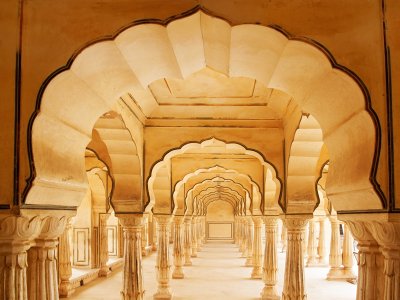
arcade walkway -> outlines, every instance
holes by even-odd
[[[225,243],[207,243],[203,247],[197,258],[192,258],[193,266],[184,268],[185,279],[171,279],[171,288],[174,300],[202,300],[245,299],[249,300],[258,299],[263,286],[262,280],[255,280],[249,279],[251,272],[251,267],[244,267],[245,258],[241,258],[236,245]],[[329,268],[305,268],[306,284],[308,295],[308,300],[354,300],[356,296],[356,285],[344,282],[325,281],[325,277]],[[113,300],[120,299],[119,292],[122,285],[122,270],[114,273],[108,278],[100,278],[77,290],[75,294],[69,299],[92,300],[108,299]],[[155,264],[156,252],[143,259],[143,271],[145,290],[145,299],[151,299],[157,288],[154,268]],[[285,253],[279,253],[279,273],[278,290],[281,294],[283,284]]]

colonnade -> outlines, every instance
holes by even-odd
[[[68,281],[71,274],[70,245],[68,229],[71,225],[69,216],[34,217],[10,216],[1,220],[0,244],[1,254],[1,293],[8,299],[28,299],[28,295],[35,298],[56,299],[60,296],[67,296],[74,292]],[[288,237],[282,241],[281,246],[286,248],[285,280],[281,299],[306,299],[304,268],[313,264],[326,263],[325,220],[302,215],[287,215],[282,217],[283,225],[279,236],[278,224],[279,216],[235,216],[234,240],[246,261],[247,266],[252,267],[251,278],[264,280],[264,287],[260,294],[262,299],[279,299],[276,286],[278,269],[277,265],[278,237]],[[154,215],[150,223],[148,216],[140,214],[123,214],[117,216],[123,229],[124,261],[122,299],[143,299],[142,262],[143,250],[142,243],[148,239],[152,241],[150,247],[157,248],[156,276],[159,287],[153,299],[171,299],[170,278],[180,279],[184,277],[184,266],[189,266],[205,241],[205,216],[184,216]],[[331,239],[329,254],[330,271],[327,275],[328,280],[347,280],[356,278],[352,272],[353,260],[352,234],[358,242],[359,256],[358,262],[359,270],[357,300],[372,299],[399,299],[400,261],[398,243],[400,229],[397,223],[370,221],[347,220],[343,223],[331,215]],[[172,270],[169,248],[170,226],[174,227],[173,266]],[[308,222],[309,230],[307,245],[307,258],[305,258],[304,241]],[[265,227],[265,248],[261,249],[262,242],[261,233],[263,222]],[[340,226],[343,226],[343,243],[341,243]],[[100,223],[102,227],[108,216],[104,216]],[[320,235],[315,242],[317,231]],[[11,235],[13,239],[5,239]],[[145,230],[146,226],[152,230]],[[147,235],[145,240],[143,234]]]

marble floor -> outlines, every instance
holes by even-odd
[[[246,300],[258,299],[263,286],[262,280],[250,280],[251,268],[244,266],[245,259],[241,257],[236,245],[229,243],[207,243],[203,247],[197,258],[192,258],[193,266],[184,268],[185,279],[171,279],[171,286],[173,299],[214,300],[232,299],[237,300]],[[324,280],[329,269],[326,267],[305,268],[306,286],[309,300],[356,300],[356,285],[346,282],[336,282]],[[120,298],[119,290],[122,285],[122,270],[114,272],[109,278],[100,278],[78,289],[70,299],[93,300],[107,299],[111,300]],[[155,269],[156,252],[143,259],[143,269],[145,292],[145,299],[151,299],[157,288]],[[279,274],[278,293],[282,292],[283,284],[285,253],[279,253]]]

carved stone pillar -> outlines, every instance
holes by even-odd
[[[335,215],[330,217],[331,227],[331,237],[330,250],[329,259],[330,269],[327,275],[327,280],[337,280],[342,278],[341,264],[342,264],[341,246],[340,239],[340,222]]]
[[[234,243],[237,245],[239,245],[238,241],[239,243],[238,228],[238,222],[237,222],[238,220],[236,215],[234,218]]]
[[[265,235],[266,239],[265,248],[263,268],[263,273],[262,277],[265,285],[261,293],[261,299],[266,300],[276,300],[280,298],[276,290],[278,270],[277,249],[277,224],[278,218],[275,216],[268,216],[264,218],[265,228]]]
[[[282,246],[281,251],[282,253],[286,251],[287,245],[287,229],[285,225],[284,226],[284,222],[282,225],[282,229],[281,236]]]
[[[196,220],[196,226],[197,234],[196,232],[197,242],[197,250],[198,252],[201,251],[202,241],[201,224],[201,217],[197,217]]]
[[[148,214],[143,214],[143,219],[142,236],[142,240],[141,244],[142,250],[142,256],[147,256],[148,252],[148,218]]]
[[[191,223],[192,222],[191,226],[192,232],[192,250],[191,257],[197,257],[197,234],[196,223],[197,225],[196,217],[192,217]]]
[[[342,255],[343,271],[342,269],[344,279],[351,280],[349,281],[353,281],[356,279],[356,275],[354,274],[352,269],[353,265],[353,238],[348,227],[348,225],[344,225],[344,233],[343,248]]]
[[[143,223],[143,215],[138,215],[122,214],[117,216],[123,228],[124,236],[124,262],[123,285],[121,292],[121,298],[124,300],[142,300],[144,296],[142,268],[142,259],[141,244],[142,236],[141,238]]]
[[[380,252],[379,247],[372,235],[368,230],[366,222],[356,221],[345,221],[354,236],[358,242],[359,255],[358,262],[357,300],[368,300],[383,299],[384,289],[382,288],[384,285],[384,276],[380,276],[383,274],[383,257]]]
[[[286,215],[284,221],[287,228],[288,239],[286,259],[285,270],[284,284],[282,296],[282,300],[302,300],[307,298],[305,289],[304,266],[303,250],[302,245],[304,238],[305,229],[308,219],[305,215]]]
[[[384,266],[383,270],[384,278],[384,289],[383,300],[395,300],[400,299],[400,221],[394,222],[384,220],[386,221],[372,221],[368,223],[368,228],[371,233],[380,246],[384,259]]]
[[[325,233],[325,217],[322,217],[319,221],[319,230],[318,249],[318,256],[319,256],[318,260],[320,265],[325,265],[326,263],[326,252]]]
[[[247,224],[247,242],[246,246],[247,248],[246,255],[246,260],[245,265],[248,266],[252,266],[253,264],[252,257],[253,259],[253,249],[254,229],[254,224],[252,218],[253,217],[246,217],[245,224]]]
[[[107,225],[107,221],[110,215],[111,214],[100,214],[99,225],[100,240],[99,244],[100,252],[99,250],[100,256],[100,264],[99,277],[106,277],[110,274],[110,270],[107,264],[109,258],[108,253],[108,240]]]
[[[155,299],[171,299],[172,295],[171,295],[169,283],[170,275],[170,270],[169,245],[168,241],[171,217],[172,216],[166,215],[160,215],[156,216],[158,225],[157,227],[158,235],[158,249],[156,265],[156,269],[158,285],[158,289],[156,293],[153,297]]]
[[[60,298],[69,297],[75,290],[70,282],[70,278],[72,275],[71,252],[70,251],[70,235],[69,233],[72,228],[71,219],[69,219],[65,229],[59,240],[58,251],[59,275],[60,276],[59,293]]]
[[[153,238],[152,251],[157,251],[157,246],[158,242],[157,235],[157,221],[155,217],[154,218],[154,214],[152,220],[153,220],[152,225],[153,227],[152,228]]]
[[[174,259],[174,270],[172,274],[172,278],[176,279],[180,279],[184,278],[183,268],[182,267],[184,259],[184,249],[183,245],[184,245],[183,241],[184,237],[183,232],[183,225],[184,217],[180,216],[175,216],[173,222],[174,220],[174,235],[175,233],[174,242],[174,249],[173,253]]]
[[[241,245],[240,250],[242,253],[241,257],[247,257],[247,223],[244,216],[243,218],[242,216],[241,221],[241,234],[242,238],[241,241]]]
[[[262,217],[260,216],[255,216],[257,217],[253,217],[254,227],[254,233],[253,254],[252,260],[253,264],[253,268],[251,276],[251,278],[256,279],[261,279],[262,277],[262,269],[261,265],[262,255],[261,231],[262,225]]]
[[[316,266],[318,263],[317,254],[317,250],[316,229],[315,231],[316,224],[315,220],[311,219],[309,222],[308,247],[308,254],[306,267]]]
[[[67,221],[67,217],[46,217],[42,222],[42,227],[41,232],[35,240],[34,246],[29,249],[28,254],[28,293],[30,299],[59,299],[58,289],[57,266],[57,259],[56,254],[58,242],[58,238],[64,231]]]
[[[24,217],[10,215],[4,218],[0,218],[0,294],[2,299],[8,299],[12,300],[16,299],[21,300],[28,300],[27,281],[27,251],[30,246],[30,241],[36,237],[40,231],[41,220],[37,216],[31,219]]]
[[[202,231],[203,245],[206,241],[206,219],[204,215],[202,218]]]
[[[185,261],[184,265],[187,266],[191,266],[192,264],[191,258],[192,250],[191,245],[192,247],[191,232],[191,217],[185,217],[184,222],[185,226],[185,230],[184,247]]]

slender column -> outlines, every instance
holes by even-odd
[[[246,260],[245,265],[248,266],[253,266],[253,249],[254,229],[254,224],[252,218],[253,217],[246,217],[247,229],[247,243]]]
[[[100,247],[100,264],[99,277],[107,277],[110,273],[111,272],[107,264],[109,258],[108,253],[108,240],[107,225],[107,221],[110,215],[111,214],[100,214],[99,226],[100,238],[99,249]]]
[[[349,227],[353,235],[358,240],[358,247],[359,251],[358,256],[358,267],[357,300],[367,300],[384,299],[383,296],[384,276],[380,276],[383,274],[383,257],[380,252],[379,247],[372,235],[367,228],[367,224],[365,222],[357,221],[346,221],[346,223]]]
[[[58,289],[57,266],[57,259],[56,254],[58,242],[58,238],[64,231],[67,221],[66,217],[59,218],[57,217],[46,217],[42,222],[42,229],[40,235],[35,241],[35,245],[28,250],[28,291],[30,299],[59,299]]]
[[[287,229],[284,223],[282,223],[282,229],[281,236],[282,246],[281,251],[282,253],[286,251],[287,245]]]
[[[174,258],[174,270],[172,274],[172,278],[176,279],[180,279],[184,278],[184,275],[182,267],[184,258],[184,254],[183,239],[184,239],[183,232],[183,225],[184,217],[182,216],[175,216],[174,219],[174,231],[175,235],[174,240],[174,250],[173,254]]]
[[[28,300],[27,279],[27,251],[30,246],[30,241],[40,233],[41,221],[38,216],[31,219],[25,217],[13,216],[12,215],[0,219],[0,291],[1,299],[14,300]]]
[[[191,225],[192,233],[192,250],[191,257],[197,257],[197,233],[196,226],[197,222],[196,221],[196,217],[192,217],[192,227]]]
[[[203,245],[206,241],[206,219],[204,215],[202,218],[202,231],[203,241]]]
[[[265,250],[263,268],[263,274],[262,278],[265,285],[261,293],[261,299],[266,300],[275,300],[280,299],[276,289],[278,272],[277,249],[277,222],[278,218],[275,216],[268,216],[264,218],[265,228],[265,238],[266,236]]]
[[[241,220],[241,229],[242,243],[240,249],[240,250],[242,253],[241,257],[247,257],[247,226],[246,222],[245,217],[242,217]]]
[[[196,232],[197,242],[197,251],[201,251],[202,242],[201,225],[201,217],[197,217],[196,220],[196,226],[197,234]]]
[[[169,226],[169,231],[168,229],[169,235],[169,243],[172,244],[173,244],[174,240],[174,226],[172,222],[171,222]]]
[[[319,258],[318,258],[320,266],[321,265],[325,265],[326,263],[326,252],[325,233],[325,217],[322,217],[319,221],[319,231],[318,250],[318,254]]]
[[[353,238],[348,227],[348,225],[344,225],[344,232],[343,249],[342,256],[343,268],[342,273],[343,271],[343,277],[348,280],[352,281],[356,281],[356,277],[352,270],[353,264]]]
[[[143,300],[144,296],[142,269],[142,253],[141,248],[143,220],[143,215],[136,215],[124,214],[122,215],[117,215],[122,226],[123,226],[124,240],[124,262],[123,283],[123,287],[121,291],[121,298],[124,300]]]
[[[288,240],[285,269],[284,286],[282,296],[282,300],[303,300],[307,299],[305,288],[304,268],[304,264],[302,244],[304,239],[305,228],[308,220],[306,216],[302,215],[287,215],[284,220],[288,231]]]
[[[253,254],[252,260],[253,264],[253,268],[251,276],[251,278],[256,279],[261,279],[262,277],[262,266],[261,268],[262,252],[261,237],[262,217],[260,216],[255,216],[254,218],[253,216],[254,228],[254,233]]]
[[[142,256],[147,256],[148,252],[147,253],[148,249],[148,214],[143,214],[143,222],[142,233],[142,237],[141,246]]]
[[[237,222],[238,220],[236,215],[234,218],[234,241],[236,245],[239,245],[239,241],[238,228],[238,222]]]
[[[191,235],[191,217],[185,217],[184,221],[185,227],[184,249],[185,255],[185,261],[184,265],[186,266],[190,266],[192,265],[191,256],[192,251],[191,244],[192,246]]]
[[[154,218],[154,214],[152,220],[153,220],[152,224],[153,238],[152,250],[155,251],[157,250],[158,239],[157,238],[157,221],[155,217]]]
[[[315,266],[318,264],[317,255],[317,245],[315,227],[316,227],[316,223],[312,218],[309,222],[309,226],[308,245],[308,253],[307,262],[306,267]]]
[[[167,215],[158,215],[157,218],[158,224],[157,228],[158,234],[158,245],[159,247],[157,255],[156,269],[158,284],[158,291],[154,294],[153,299],[171,299],[172,295],[171,295],[169,282],[170,274],[170,269],[169,246],[168,239],[170,226],[171,216]]]
[[[70,251],[70,235],[69,233],[72,228],[71,220],[69,218],[65,229],[59,240],[58,251],[59,275],[60,276],[59,293],[60,298],[69,297],[75,290],[70,282],[70,278],[72,275],[71,252]]]
[[[334,280],[341,279],[342,275],[341,267],[342,261],[342,257],[340,249],[340,222],[335,215],[330,217],[331,227],[331,235],[330,252],[329,259],[330,269],[327,275],[327,280]]]

